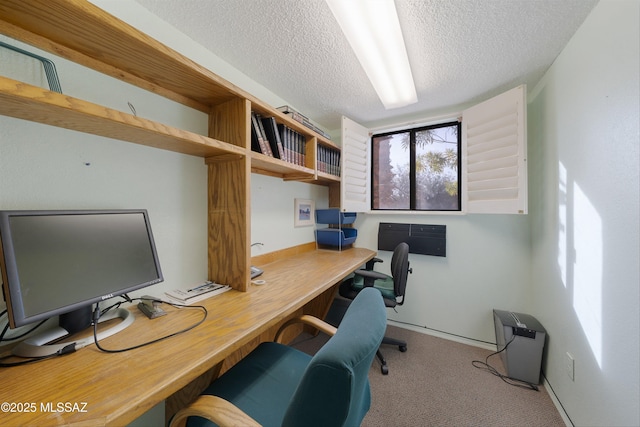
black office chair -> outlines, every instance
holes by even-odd
[[[409,247],[407,243],[402,242],[396,246],[393,253],[391,263],[391,276],[374,271],[374,267],[377,262],[384,262],[378,258],[374,258],[367,263],[365,268],[355,271],[353,277],[349,278],[342,282],[339,288],[339,295],[352,301],[360,291],[366,287],[373,287],[377,289],[381,292],[386,307],[393,307],[404,304],[405,293],[408,275],[412,270],[409,266],[408,254],[409,252]],[[383,340],[382,344],[386,344],[397,345],[401,352],[405,352],[407,348],[406,342],[385,336]],[[387,375],[388,371],[387,363],[382,353],[378,349],[377,356],[380,361],[382,374]]]

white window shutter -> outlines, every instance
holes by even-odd
[[[522,85],[463,111],[462,130],[463,162],[463,211],[467,213],[520,214],[527,214],[527,173],[526,158],[527,154],[526,133],[526,85]]]
[[[355,122],[345,117],[342,117],[341,126],[342,145],[341,178],[341,210],[347,212],[369,212],[371,207],[370,198],[370,194],[371,188],[370,184],[371,170],[370,139],[369,130]]]

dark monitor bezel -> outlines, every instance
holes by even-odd
[[[107,210],[10,210],[0,211],[0,268],[2,275],[2,288],[7,308],[10,328],[15,328],[53,317],[63,315],[86,306],[90,306],[104,300],[129,293],[139,289],[159,283],[164,280],[151,227],[148,213],[146,209],[109,209]],[[14,256],[13,241],[10,224],[10,218],[20,216],[85,215],[93,214],[142,214],[144,219],[156,271],[157,278],[146,282],[133,285],[113,292],[79,300],[63,306],[33,315],[25,315],[22,300],[19,274]]]

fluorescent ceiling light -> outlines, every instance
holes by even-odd
[[[395,6],[394,0],[326,0],[335,17],[386,109],[397,108],[417,102],[417,96],[405,46]]]

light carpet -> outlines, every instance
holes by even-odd
[[[477,360],[484,361],[491,351],[476,347],[389,325],[387,336],[406,340],[408,351],[403,353],[394,346],[383,345],[382,350],[388,362],[389,375],[381,375],[379,362],[375,359],[369,374],[372,394],[372,405],[363,422],[362,427],[447,426],[527,426],[562,427],[566,425],[543,385],[536,391],[515,387],[504,382],[500,378],[473,366],[472,361]],[[327,339],[321,335],[315,338],[301,337],[294,346],[312,355]],[[499,355],[488,359],[495,368],[504,373]]]

